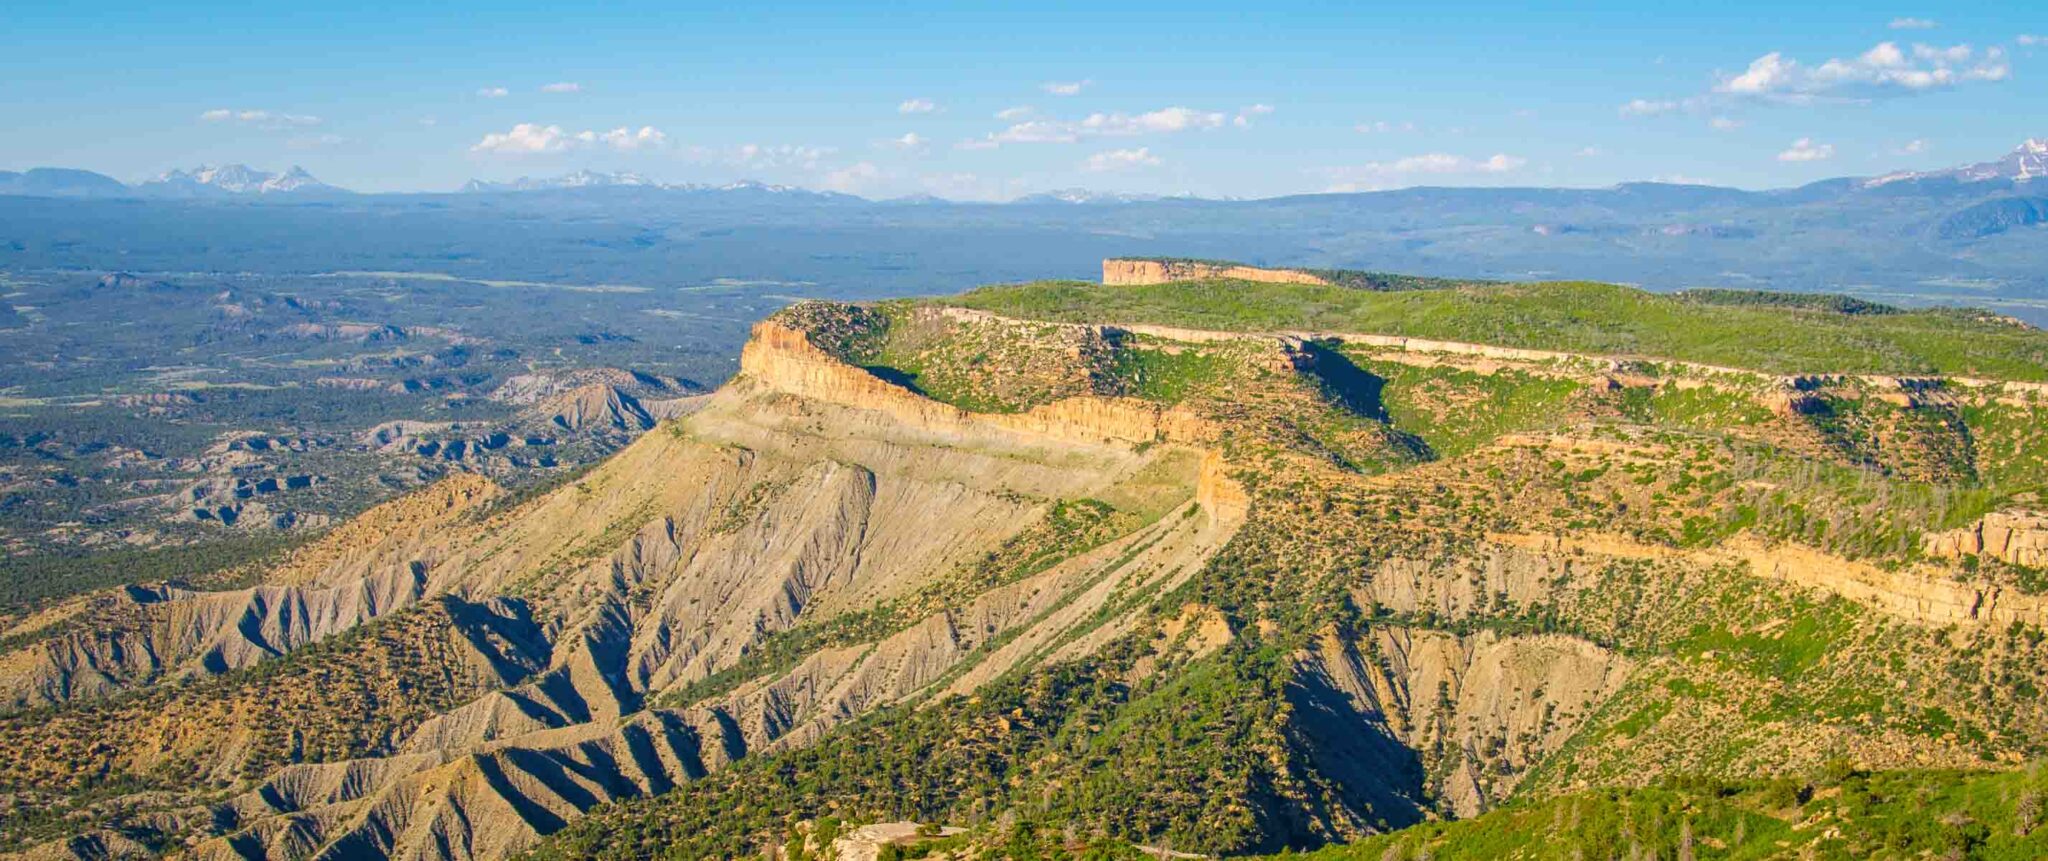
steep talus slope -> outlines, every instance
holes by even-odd
[[[755,752],[811,743],[839,724],[977,673],[986,679],[1105,625],[1128,625],[1139,596],[1175,587],[1231,534],[1244,502],[1216,460],[1174,443],[1170,434],[1190,423],[1143,402],[1085,398],[1017,415],[979,416],[918,398],[810,349],[801,332],[785,342],[765,323],[739,380],[684,421],[649,434],[618,457],[550,494],[512,508],[483,506],[440,522],[430,539],[341,555],[322,551],[281,569],[271,590],[308,590],[384,568],[405,547],[408,586],[384,613],[432,595],[448,601],[508,601],[532,618],[540,639],[521,665],[464,702],[443,704],[401,736],[353,750],[374,759],[304,757],[221,804],[129,814],[128,829],[166,836],[224,830],[199,853],[498,857],[602,802],[660,792]],[[192,721],[192,706],[171,702],[163,723]],[[281,665],[294,667],[317,657],[292,653]]]
[[[588,472],[525,502],[486,500],[359,554],[302,556],[258,588],[308,594],[403,570],[408,598],[345,634],[283,642],[243,669],[189,662],[178,684],[139,674],[100,705],[59,704],[7,727],[6,738],[92,751],[98,774],[14,765],[4,791],[43,801],[51,817],[10,819],[53,852],[115,839],[218,858],[735,857],[803,844],[836,822],[949,822],[988,858],[1123,842],[1232,854],[1319,845],[1597,787],[1808,773],[1840,760],[1865,768],[1998,768],[2048,753],[2043,581],[2029,554],[2048,457],[2039,387],[1984,379],[1758,372],[1713,364],[1344,332],[1348,327],[1180,327],[1183,321],[1022,319],[942,303],[799,304],[758,325],[734,382]],[[278,737],[209,715],[207,703],[259,702],[273,679],[322,678],[365,636],[392,655],[346,706],[303,692],[285,704],[375,730]],[[154,717],[97,748],[77,742],[146,708]],[[390,703],[381,691],[432,677],[445,683]],[[227,727],[228,744],[195,744],[191,726]]]
[[[2026,522],[2045,474],[2040,385],[1981,377],[1779,373],[1712,364],[1295,326],[1260,336],[1105,315],[1111,324],[1071,322],[1058,284],[1038,296],[1006,296],[973,310],[888,306],[835,319],[834,354],[851,362],[917,369],[906,381],[938,396],[970,397],[941,382],[960,369],[921,367],[936,352],[886,340],[900,326],[927,340],[935,320],[1000,327],[990,308],[1055,309],[1013,331],[1082,326],[1047,343],[1110,343],[1107,363],[1080,351],[1070,371],[1037,363],[1039,378],[1152,401],[1196,415],[1244,485],[1247,523],[1181,590],[1062,663],[995,680],[966,696],[833,734],[769,762],[740,763],[678,794],[619,806],[549,839],[535,858],[639,857],[665,850],[725,857],[807,840],[803,819],[942,821],[966,826],[995,857],[1105,839],[1228,853],[1346,839],[1439,816],[1473,816],[1514,800],[1691,775],[1717,780],[1813,772],[1840,760],[1866,768],[1998,768],[2046,752],[2041,577],[1995,548],[2027,545],[1999,530]],[[1255,365],[1275,355],[1345,413],[1325,414],[1273,378],[1218,373]],[[1211,283],[1143,294],[1222,306],[1264,287]],[[1187,616],[1214,611],[1229,636],[1186,651]],[[968,343],[1024,357],[1033,348],[974,335]],[[1923,539],[1963,527],[1985,539]]]
[[[427,549],[439,530],[502,493],[489,479],[459,475],[414,495],[381,505],[293,554],[267,576],[265,585],[228,592],[201,592],[172,585],[123,589],[74,605],[71,616],[33,619],[43,637],[0,655],[0,704],[15,706],[64,702],[75,697],[101,695],[165,675],[216,673],[249,666],[410,605],[424,596],[425,571],[434,559]]]

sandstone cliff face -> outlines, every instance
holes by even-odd
[[[1114,286],[1128,286],[1161,284],[1181,281],[1220,278],[1275,283],[1327,284],[1326,279],[1304,272],[1280,269],[1267,269],[1237,265],[1225,265],[1196,262],[1129,259],[1104,259],[1103,264],[1102,284]]]
[[[1973,524],[1958,529],[1925,536],[1925,551],[1929,556],[1948,559],[1959,559],[1970,556],[1991,558],[2013,565],[2031,568],[2048,568],[2048,513],[2026,510],[1990,512]]]
[[[1187,449],[1213,438],[1212,429],[1189,414],[1134,400],[1080,396],[1020,414],[979,415],[931,402],[822,353],[801,332],[764,324],[746,350],[742,377],[668,428],[658,428],[574,485],[490,518],[466,514],[494,492],[454,487],[342,533],[337,545],[303,552],[265,585],[236,593],[150,595],[184,646],[137,652],[209,656],[151,667],[211,673],[288,653],[303,643],[439,595],[471,600],[512,595],[532,606],[547,635],[546,666],[417,726],[391,756],[287,766],[221,805],[166,814],[219,832],[196,848],[197,857],[503,858],[597,804],[665,791],[755,753],[810,743],[846,720],[946,690],[966,692],[1017,667],[1078,654],[1143,621],[1142,602],[1108,616],[1098,612],[1112,597],[1162,593],[1186,581],[1235,531],[1250,503],[1218,454]],[[1145,526],[1019,581],[998,586],[874,640],[822,648],[726,692],[686,705],[659,705],[663,696],[736,667],[767,638],[801,622],[888,604],[981,557],[1059,500],[1094,496],[1137,500],[1162,512]]]
[[[835,358],[812,345],[805,333],[770,320],[757,324],[741,358],[741,374],[766,386],[799,396],[881,412],[906,425],[932,431],[980,437],[993,430],[1008,431],[1010,435],[1089,444],[1170,442],[1196,444],[1213,440],[1216,430],[1193,413],[1134,399],[1085,396],[1069,398],[1017,414],[975,414],[921,396]]]
[[[48,702],[273,661],[364,622],[436,603],[519,608],[518,637],[478,629],[480,663],[462,697],[369,754],[299,760],[253,779],[213,769],[233,790],[146,800],[143,813],[202,858],[504,858],[602,804],[667,792],[751,756],[803,747],[877,710],[975,694],[1007,674],[1093,654],[1130,633],[1159,646],[1129,673],[1134,684],[1189,655],[1215,655],[1241,633],[1203,593],[1202,571],[1283,497],[1328,481],[1381,490],[1403,480],[1320,463],[1248,492],[1229,429],[1190,409],[1129,398],[1077,395],[1017,413],[976,413],[928,399],[821,349],[806,329],[773,319],[756,327],[735,380],[570,484],[519,506],[492,507],[498,490],[479,478],[445,485],[331,533],[248,590],[204,594],[164,586],[106,598],[134,621],[103,632],[70,632],[5,656],[0,675],[17,704]],[[1363,610],[1370,624],[1311,631],[1278,654],[1293,673],[1284,692],[1306,756],[1340,794],[1393,824],[1482,811],[1506,798],[1658,664],[1581,638],[1524,632],[1531,619],[1510,614],[1617,598],[1593,573],[1627,562],[1641,591],[1698,589],[1702,570],[1758,580],[1764,590],[1835,595],[1894,620],[1988,631],[2015,621],[2048,624],[2041,600],[1911,568],[1893,570],[1745,539],[1687,551],[1579,529],[1568,536],[1501,531],[1360,563],[1325,600]],[[1087,499],[1138,512],[1107,536],[1001,578],[948,592],[1062,502]],[[1626,467],[1670,458],[1669,448],[1579,432],[1498,435],[1495,446]],[[1585,374],[1587,359],[1402,339],[1376,346],[1426,361],[1559,364],[1561,373]],[[1993,554],[2031,552],[2033,520],[1991,519],[1945,546]],[[1298,372],[1305,345],[1267,335],[1260,355]],[[1191,343],[1244,339],[1238,334],[1131,328],[1145,336]],[[1373,536],[1449,528],[1419,512]],[[88,856],[109,840],[84,836],[45,849]],[[1301,531],[1360,515],[1325,505]],[[1416,500],[1445,494],[1443,473],[1413,489]],[[1349,561],[1377,548],[1315,546]],[[794,634],[817,635],[795,652],[777,652]],[[603,423],[611,405],[595,402],[581,414]]]

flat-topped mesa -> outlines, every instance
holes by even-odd
[[[1124,259],[1110,258],[1102,262],[1102,284],[1110,286],[1137,286],[1216,278],[1232,279],[1258,282],[1330,285],[1327,279],[1307,272],[1285,269],[1268,269],[1234,264],[1179,260],[1139,259]]]
[[[909,425],[932,431],[962,433],[985,429],[1048,437],[1065,442],[1141,444],[1169,442],[1199,445],[1214,440],[1217,430],[1208,422],[1184,408],[1167,407],[1131,398],[1084,396],[1066,398],[1019,413],[976,413],[924,397],[846,362],[815,346],[806,332],[771,318],[755,325],[741,355],[741,375],[768,388],[815,400],[883,412]]]

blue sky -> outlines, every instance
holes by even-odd
[[[748,178],[881,196],[927,192],[955,198],[1003,198],[1060,187],[1241,197],[1421,185],[1602,185],[1653,178],[1761,188],[1991,159],[2048,127],[2048,3],[1692,3],[1675,12],[1652,3],[1578,3],[1541,11],[1506,3],[1299,4],[1295,3],[764,4],[615,3],[596,10],[540,3],[356,4],[321,10],[274,3],[18,2],[9,5],[0,60],[0,167],[81,166],[131,181],[202,163],[241,162],[272,170],[299,163],[326,181],[361,190],[451,190],[467,179],[552,175],[582,168],[633,171],[663,182],[723,182]]]

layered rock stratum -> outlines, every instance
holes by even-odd
[[[2006,767],[2048,749],[2048,708],[2026,690],[2043,676],[2040,520],[2027,493],[1923,488],[2028,486],[2045,402],[2038,385],[1998,380],[1771,374],[1731,367],[1356,333],[1053,323],[936,304],[800,304],[756,325],[735,379],[714,394],[656,412],[609,396],[601,384],[520,394],[567,422],[654,425],[612,459],[545,492],[516,496],[467,474],[369,511],[231,591],[145,584],[49,606],[15,623],[0,642],[0,781],[17,834],[4,848],[41,857],[349,858],[710,857],[790,850],[835,821],[944,821],[974,834],[1039,825],[1214,853],[1317,845],[1589,786],[1639,785],[1664,774],[1795,774],[1841,757],[1868,767]]]

